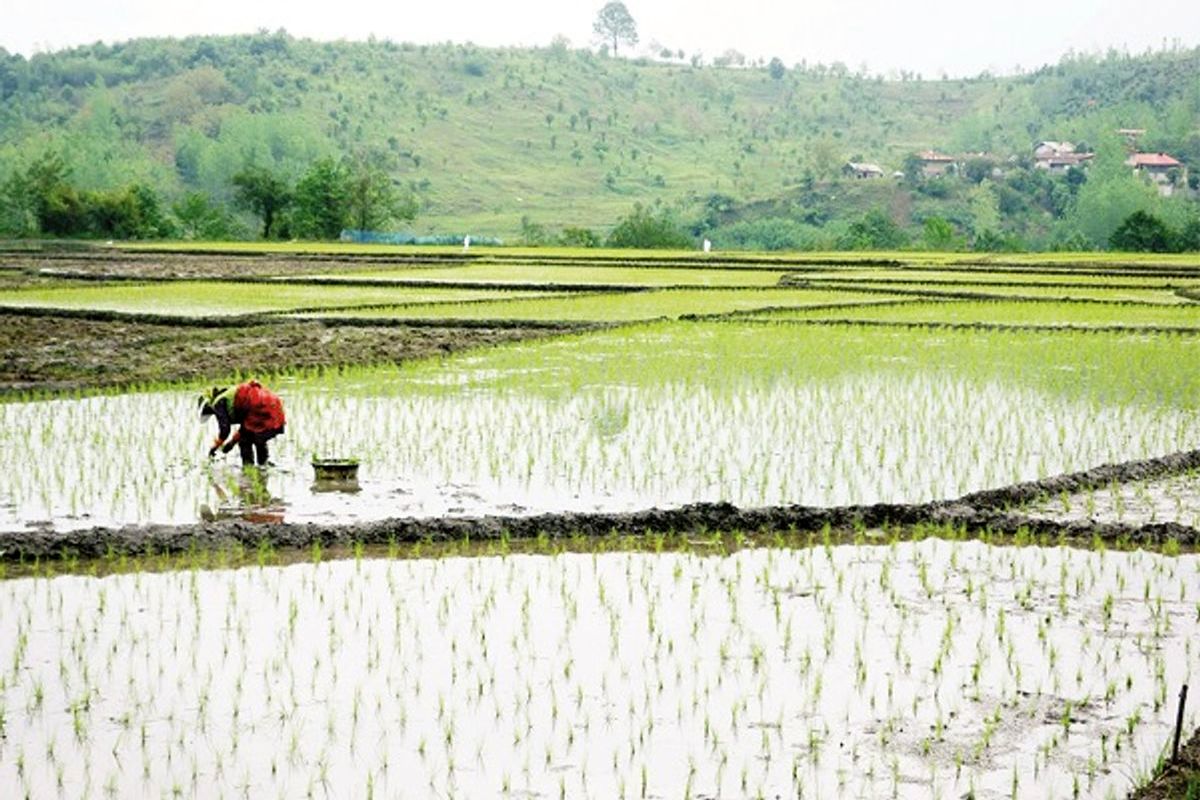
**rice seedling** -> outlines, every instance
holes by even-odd
[[[714,499],[753,505],[799,502],[813,505],[928,500],[1059,472],[1195,447],[1200,375],[1175,366],[1195,362],[1192,339],[1063,333],[1047,348],[1044,333],[968,334],[845,328],[821,333],[723,324],[658,324],[552,342],[510,346],[437,364],[341,371],[335,375],[301,375],[278,381],[296,421],[275,448],[278,466],[260,480],[220,464],[206,468],[201,425],[189,433],[180,423],[192,416],[190,392],[172,391],[0,404],[0,440],[20,434],[23,442],[0,448],[0,466],[10,478],[0,488],[0,528],[49,521],[58,529],[270,513],[293,519],[341,520],[379,515],[425,515],[639,508]],[[1195,521],[1194,475],[1068,497],[1069,512],[1103,517],[1119,495],[1123,520],[1146,519],[1145,497],[1153,503],[1152,519]],[[309,453],[352,451],[362,462],[360,495],[314,491],[307,462]],[[149,452],[105,435],[103,420],[128,416],[135,405],[155,439],[173,444]],[[23,452],[59,451],[57,459],[25,459]]]
[[[0,747],[0,780],[75,793],[87,785],[119,792],[194,786],[206,779],[262,795],[366,782],[360,760],[369,752],[371,791],[384,796],[415,786],[472,794],[526,791],[585,796],[735,792],[770,796],[823,785],[849,796],[889,794],[900,784],[959,797],[973,785],[1010,785],[1015,770],[1022,794],[1071,793],[1077,763],[1111,766],[1084,772],[1081,793],[1125,787],[1121,768],[1157,749],[1172,720],[1161,693],[1196,666],[1195,557],[996,546],[930,538],[917,542],[775,550],[744,549],[716,558],[674,552],[465,557],[442,560],[334,560],[221,571],[8,580],[0,586],[0,645],[14,650],[23,630],[27,643],[17,677],[0,691],[5,717],[7,740],[25,748]],[[988,604],[961,604],[963,572],[988,585]],[[1147,648],[1125,630],[1154,631],[1156,616],[1174,617]],[[1061,613],[1057,600],[1064,576],[1082,592]],[[219,748],[195,752],[188,731],[198,729]],[[1122,720],[1119,738],[1099,734],[1112,715]],[[127,655],[96,671],[115,644]],[[44,669],[45,653],[64,653],[59,668]],[[645,752],[679,752],[680,759],[644,759]],[[1114,597],[1107,630],[1097,610]],[[530,625],[515,612],[528,598]],[[1162,587],[1144,598],[1147,577]],[[619,648],[607,641],[615,617]],[[825,663],[806,668],[805,652]],[[817,585],[821,591],[771,590]],[[830,637],[828,619],[844,629]]]

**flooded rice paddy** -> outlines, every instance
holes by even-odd
[[[718,500],[749,506],[797,503],[818,506],[941,499],[1107,463],[1152,457],[1198,447],[1196,375],[1175,365],[1196,345],[1132,336],[1089,340],[1088,335],[908,333],[871,330],[813,331],[755,326],[664,324],[545,343],[520,345],[403,368],[362,369],[272,382],[285,399],[289,420],[287,434],[271,443],[275,467],[243,474],[233,453],[210,462],[204,457],[216,425],[197,419],[194,389],[1,404],[0,527],[50,526],[59,529],[158,522],[182,523],[238,515],[264,520],[356,521],[389,517],[629,510]],[[360,478],[352,493],[313,484],[312,457],[359,458]],[[1092,350],[1104,350],[1107,368],[1097,369]]]
[[[206,795],[218,786],[251,797],[900,797],[904,798],[1121,797],[1152,765],[1170,735],[1177,685],[1200,666],[1200,562],[1197,558],[929,540],[875,545],[745,550],[726,556],[621,553],[330,562],[224,571],[18,579],[0,582],[0,784],[33,796]]]
[[[1035,392],[926,379],[883,382],[866,378],[818,386],[749,387],[731,396],[681,389],[650,394],[602,387],[564,401],[519,394],[392,397],[335,395],[301,385],[282,385],[294,423],[273,445],[276,467],[244,475],[233,453],[210,465],[204,455],[212,429],[195,420],[193,396],[177,392],[4,407],[29,421],[29,450],[56,454],[54,458],[28,459],[28,453],[5,451],[8,469],[6,525],[48,521],[57,527],[191,521],[244,508],[275,513],[290,520],[594,510],[614,511],[722,500],[745,506],[799,503],[818,506],[941,499],[1124,458],[1172,452],[1185,418],[1124,409],[1097,409],[1085,404],[1066,408]],[[321,491],[308,464],[312,454],[361,457],[358,492]],[[111,430],[111,420],[145,418],[127,438]],[[930,399],[950,395],[962,401],[949,407]],[[867,395],[878,405],[861,406]]]
[[[1115,483],[1089,491],[1066,493],[1030,505],[1025,511],[1030,517],[1067,522],[1087,521],[1105,523],[1119,523],[1136,526],[1164,523],[1174,523],[1200,530],[1200,476],[1193,472],[1150,480],[1124,483]]]

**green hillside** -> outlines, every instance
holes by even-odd
[[[1145,128],[1140,149],[1169,152],[1200,174],[1200,49],[1130,56],[1077,57],[1023,76],[956,80],[885,79],[851,73],[842,66],[728,67],[622,60],[564,47],[498,50],[456,45],[414,46],[381,41],[322,43],[277,34],[144,40],[24,57],[0,54],[0,181],[20,172],[49,150],[63,155],[74,187],[107,191],[136,182],[152,188],[168,207],[193,191],[229,205],[234,173],[251,162],[296,181],[317,158],[370,155],[420,204],[411,229],[419,233],[461,233],[534,240],[572,225],[604,232],[637,204],[662,203],[694,235],[708,235],[723,246],[763,246],[764,225],[790,245],[837,246],[853,240],[852,224],[874,208],[883,211],[911,243],[925,236],[929,216],[949,221],[952,247],[987,232],[1041,246],[1072,239],[1103,245],[1106,234],[1070,226],[1076,187],[1031,173],[1032,144],[1042,139],[1071,141],[1120,155],[1111,141],[1117,128]],[[987,153],[1005,175],[926,188],[891,178],[914,150]],[[1182,229],[1194,213],[1195,203],[1158,201],[1145,194],[1129,207],[1154,211]],[[841,177],[846,160],[877,162],[890,177],[858,182]],[[253,217],[241,213],[242,231],[254,232]]]

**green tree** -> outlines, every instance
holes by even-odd
[[[987,232],[999,232],[1001,227],[1001,218],[998,198],[995,185],[989,180],[985,180],[970,190],[968,199],[972,223],[972,231],[977,235]]]
[[[214,203],[209,196],[201,192],[190,192],[180,200],[173,204],[171,210],[179,224],[180,233],[186,240],[224,240],[241,238],[245,233],[225,207]]]
[[[904,158],[902,166],[902,170],[904,174],[904,182],[911,187],[917,186],[923,182],[924,176],[924,163],[918,154],[911,153]]]
[[[148,186],[135,183],[118,190],[90,192],[83,195],[87,223],[77,233],[111,237],[121,239],[146,239],[167,237],[175,232],[175,228],[164,215],[158,195]]]
[[[618,0],[611,0],[599,11],[593,27],[594,32],[607,42],[611,42],[613,55],[618,55],[618,42],[624,42],[632,46],[638,43],[638,35],[635,21],[624,4]]]
[[[967,161],[964,167],[964,175],[968,181],[975,184],[979,184],[984,180],[990,177],[994,168],[994,164],[991,159],[980,157],[973,157]]]
[[[1110,236],[1109,245],[1112,249],[1125,252],[1166,252],[1172,248],[1173,234],[1164,222],[1152,214],[1139,210],[1128,216]]]
[[[955,249],[955,236],[953,226],[946,220],[939,216],[931,216],[926,219],[923,225],[923,239],[926,247],[931,250],[938,250],[943,251]]]
[[[349,224],[357,230],[376,230],[395,222],[413,220],[418,212],[418,204],[415,197],[398,189],[387,170],[384,156],[362,154],[352,159],[348,165],[349,177]]]
[[[305,238],[333,240],[338,238],[349,220],[351,186],[348,170],[341,164],[330,157],[324,157],[312,163],[297,183],[294,194],[293,223],[295,235]]]
[[[786,68],[781,59],[777,57],[773,57],[768,64],[768,73],[773,80],[781,80],[786,74]]]
[[[637,203],[632,213],[621,219],[611,232],[607,240],[607,246],[618,248],[643,248],[647,249],[662,248],[684,249],[692,247],[692,240],[682,229],[673,215],[666,209],[661,209],[657,214]]]
[[[598,247],[601,243],[599,237],[591,230],[586,228],[569,226],[563,229],[559,237],[559,243],[568,247],[591,248]]]
[[[1067,229],[1079,232],[1097,248],[1109,245],[1111,236],[1122,223],[1137,210],[1154,214],[1161,202],[1156,190],[1135,176],[1124,163],[1126,156],[1124,147],[1113,135],[1102,138],[1098,145],[1096,157],[1088,170],[1087,181],[1079,187],[1065,217]]]
[[[550,237],[544,225],[534,221],[527,215],[521,217],[521,240],[523,245],[537,247],[546,245],[549,241]]]
[[[855,222],[851,223],[847,230],[839,240],[838,244],[841,249],[857,250],[872,249],[878,250],[895,249],[902,247],[907,243],[907,236],[901,228],[881,210],[874,209]]]
[[[1200,215],[1194,215],[1187,220],[1182,229],[1176,236],[1174,249],[1180,252],[1200,252]]]
[[[253,213],[263,219],[262,238],[269,239],[278,217],[290,206],[292,199],[291,190],[286,180],[269,169],[251,164],[245,166],[232,177],[235,193],[235,203],[240,207]]]
[[[5,182],[4,195],[6,210],[5,217],[10,220],[9,224],[17,234],[34,233],[58,235],[76,235],[85,228],[85,211],[82,197],[68,181],[71,171],[62,155],[55,151],[46,151],[39,156],[22,172],[15,173]]]

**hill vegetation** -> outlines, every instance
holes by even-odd
[[[542,49],[486,49],[468,45],[417,46],[381,41],[327,43],[296,39],[281,31],[247,36],[139,40],[23,57],[0,52],[0,227],[6,235],[253,237],[273,227],[272,236],[321,238],[357,217],[381,226],[427,234],[500,236],[509,241],[599,243],[620,223],[650,214],[696,240],[710,237],[719,247],[802,248],[908,246],[987,249],[1105,247],[1129,215],[1141,211],[1169,231],[1168,249],[1181,249],[1200,234],[1194,191],[1200,171],[1200,49],[1065,58],[1060,64],[1013,77],[930,79],[908,73],[892,79],[855,73],[841,65],[750,64],[618,59],[558,43]],[[323,217],[284,202],[278,224],[265,226],[237,177],[251,171],[274,175],[286,197],[345,197],[354,176],[389,179],[378,209]],[[1164,198],[1125,169],[1120,127],[1145,129],[1139,149],[1169,152],[1185,165],[1175,197]],[[1054,177],[1032,167],[1033,145],[1040,140],[1070,141],[1098,154],[1088,170]],[[911,154],[928,149],[971,155],[962,175],[924,180],[912,170]],[[883,179],[853,180],[842,172],[848,160],[877,163],[886,172]]]

